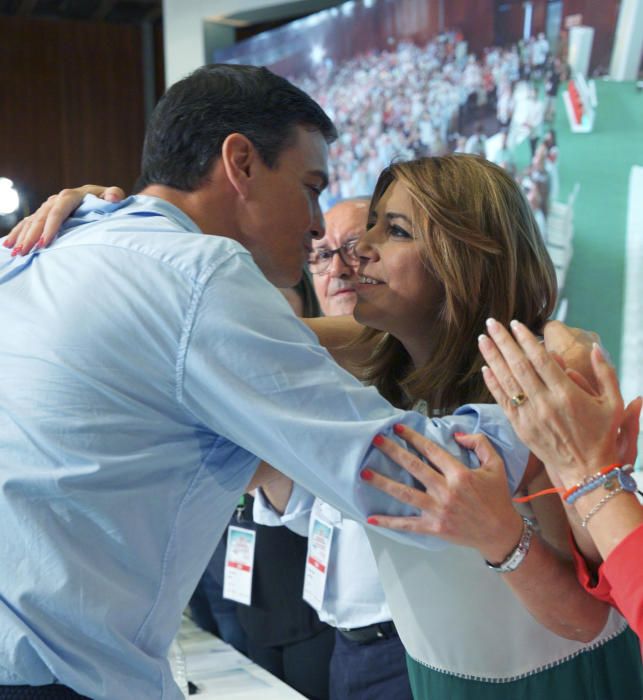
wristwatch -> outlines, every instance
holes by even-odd
[[[486,561],[487,567],[497,573],[508,573],[516,570],[524,560],[530,548],[532,538],[534,531],[534,525],[531,520],[523,516],[523,529],[521,537],[515,549],[506,557],[504,561],[497,565],[494,565]]]

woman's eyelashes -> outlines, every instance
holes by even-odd
[[[396,238],[400,238],[413,239],[413,235],[402,227],[398,225],[393,224],[389,226],[389,233],[392,237]]]

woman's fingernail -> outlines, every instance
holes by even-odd
[[[492,330],[498,325],[496,320],[490,317],[486,321],[486,325],[489,330]]]
[[[16,246],[12,251],[11,256],[14,257],[20,254],[23,249],[23,247],[21,244],[20,246]]]
[[[597,354],[599,358],[600,359],[605,362],[606,360],[605,354],[602,347],[601,347],[599,343],[594,342],[592,345]]]
[[[37,243],[36,242],[35,248],[39,248],[37,249],[44,247],[45,243],[44,236],[41,236]]]
[[[7,239],[3,241],[3,246],[8,248],[11,247],[11,244],[10,244],[8,239]]]
[[[374,478],[374,474],[371,470],[366,468],[366,469],[361,470],[360,475],[361,479],[365,480],[366,481],[370,481]]]
[[[367,523],[371,525],[379,525],[379,522],[377,518],[373,516],[371,516],[367,518]]]
[[[454,432],[453,434],[455,438],[460,438],[466,435],[466,433],[462,432]]]
[[[515,330],[518,326],[519,328],[519,322],[516,320],[514,319],[510,321],[510,327]]]
[[[600,359],[601,359],[607,363],[612,364],[611,358],[608,351],[599,343],[595,342],[591,345],[597,350]]]
[[[403,435],[405,430],[405,426],[402,424],[394,424],[393,429],[394,433],[398,435]]]
[[[372,443],[374,445],[378,447],[383,445],[384,443],[384,439],[382,435],[378,434],[373,438]]]

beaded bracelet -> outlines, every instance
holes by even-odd
[[[613,463],[603,468],[594,474],[587,476],[577,484],[564,492],[562,497],[565,502],[571,505],[579,497],[599,487],[614,470],[621,468],[621,463]]]
[[[599,477],[582,486],[568,497],[566,501],[568,504],[572,504],[580,497],[602,485],[606,490],[611,491],[618,485],[624,490],[630,492],[635,492],[637,488],[636,482],[631,475],[632,465],[626,465],[614,469],[610,472]]]
[[[605,485],[614,478],[615,474],[619,471],[619,467],[609,472],[595,477],[579,487],[565,498],[565,495],[563,497],[567,504],[572,505],[577,499],[598,488],[603,485]]]
[[[594,474],[587,476],[576,485],[566,490],[561,487],[553,487],[525,496],[512,498],[513,503],[527,503],[537,498],[547,495],[559,493],[564,501],[568,504],[573,504],[577,499],[602,485],[609,490],[613,488],[615,478],[625,492],[637,492],[636,483],[630,473],[633,469],[632,464],[624,465],[614,463],[603,468]],[[643,492],[637,491],[642,497]]]

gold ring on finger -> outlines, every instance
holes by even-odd
[[[527,396],[524,393],[520,392],[510,398],[511,403],[514,407],[518,407],[522,405],[527,400]]]

